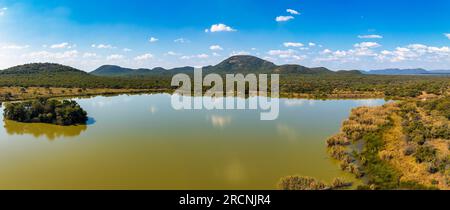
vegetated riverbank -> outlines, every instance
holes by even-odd
[[[50,87],[27,87],[29,88],[21,87],[0,87],[0,102],[13,101],[26,100],[42,98],[72,97],[87,96],[105,95],[126,94],[138,94],[145,93],[166,92],[170,92],[170,90],[162,89],[124,89],[101,88],[72,88]]]
[[[130,94],[155,93],[173,93],[173,89],[130,89],[122,88],[118,89],[106,88],[73,88],[51,87],[0,87],[0,102],[24,100],[36,99],[44,97],[46,98],[67,97],[92,96],[101,95]],[[280,97],[287,98],[295,98],[318,99],[358,99],[381,98],[385,97],[383,93],[379,92],[364,92],[360,91],[354,92],[347,91],[343,92],[335,92],[331,94],[294,94],[282,92],[280,93]]]
[[[340,165],[342,170],[352,173],[357,177],[367,179],[367,185],[357,187],[361,189],[449,189],[450,179],[450,155],[449,151],[450,143],[450,96],[444,96],[434,99],[422,100],[414,99],[386,104],[380,107],[360,107],[353,110],[349,118],[343,124],[340,132],[327,140],[330,156],[341,161]]]

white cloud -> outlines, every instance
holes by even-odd
[[[311,42],[308,44],[311,48],[312,47],[316,46],[316,43]]]
[[[297,51],[290,49],[286,50],[270,50],[268,53],[268,54],[273,56],[276,55],[276,56],[283,55],[292,55],[296,53],[297,53]]]
[[[113,46],[108,44],[92,44],[91,46],[92,48],[105,49],[114,49],[117,48]]]
[[[450,33],[446,33],[444,34],[449,40],[450,38]]]
[[[212,45],[212,47],[211,45],[209,49],[212,50],[216,51],[219,50],[223,50],[223,48],[219,45]]]
[[[97,57],[97,54],[95,53],[91,53],[87,52],[83,54],[83,57],[86,58],[90,58]]]
[[[149,40],[150,43],[153,43],[158,41],[160,40],[154,37],[150,37]]]
[[[206,54],[200,54],[196,56],[198,57],[196,58],[207,58],[210,56]]]
[[[171,51],[167,51],[169,52],[165,53],[165,55],[174,56],[178,55],[178,53]]]
[[[230,53],[230,56],[245,55],[250,55],[250,53],[246,51],[234,51]]]
[[[132,50],[133,49],[125,48],[122,50],[125,52],[131,52]]]
[[[307,56],[298,54],[298,51],[290,49],[286,50],[271,50],[266,53],[270,55],[271,56],[276,56],[283,59],[296,60],[302,60],[306,58],[306,57]]]
[[[282,44],[286,47],[303,47],[304,45],[303,43],[293,42],[286,42]]]
[[[236,30],[231,27],[221,23],[217,24],[213,24],[210,28],[211,29],[205,29],[205,32],[234,32],[238,30]]]
[[[134,60],[139,61],[148,60],[153,58],[154,56],[152,54],[148,53],[141,55],[134,58]]]
[[[196,58],[202,59],[209,58],[209,55],[207,54],[197,54],[199,55],[184,56],[180,57],[180,59],[187,60],[191,59]]]
[[[177,43],[190,43],[190,40],[183,38],[177,38],[179,39],[175,39],[174,42]]]
[[[0,16],[3,16],[6,12],[8,9],[9,8],[4,7],[0,9]]]
[[[36,60],[45,61],[54,60],[65,59],[74,58],[78,57],[79,52],[75,50],[71,50],[73,51],[68,51],[55,53],[51,52],[45,51],[32,52],[28,54],[25,54],[24,57],[29,59]]]
[[[358,38],[363,39],[382,39],[383,37],[384,36],[373,34],[369,35],[359,35]]]
[[[450,56],[450,48],[446,46],[440,47],[432,46],[428,46],[421,44],[411,44],[404,47],[398,47],[391,51],[387,50],[381,51],[380,55],[377,56],[377,60],[382,61],[398,62],[407,61],[426,61],[439,62],[446,59],[449,60]]]
[[[298,15],[301,14],[297,11],[292,9],[287,9],[286,11],[291,14],[294,15]]]
[[[107,56],[107,58],[105,59],[110,60],[120,60],[124,58],[124,56],[119,54],[114,54]]]
[[[381,45],[375,42],[360,42],[362,43],[358,43],[353,46],[356,48],[376,48],[381,46]]]
[[[294,19],[294,17],[292,16],[279,16],[274,19],[278,22],[284,22],[288,21],[292,19]]]
[[[69,43],[65,42],[62,43],[54,44],[50,46],[50,48],[55,49],[70,49],[76,47],[75,43],[74,45],[70,45]]]
[[[13,44],[11,45],[7,45],[2,47],[2,49],[18,50],[26,49],[30,47],[29,45],[17,45]]]

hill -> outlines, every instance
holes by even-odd
[[[67,73],[71,74],[88,75],[86,72],[67,66],[51,63],[34,63],[30,64],[26,64],[13,67],[0,71],[0,75],[22,75],[43,74],[67,74]]]
[[[276,73],[281,74],[334,74],[338,73],[355,74],[360,74],[360,72],[354,71],[343,71],[335,72],[323,67],[311,68],[295,64],[291,64],[278,66],[273,63],[254,56],[244,55],[240,55],[238,56],[233,56],[223,61],[216,65],[203,67],[204,73],[231,74],[241,73],[245,74],[249,73],[262,74]],[[166,69],[159,67],[151,69],[136,69],[124,68],[119,66],[109,65],[104,65],[93,71],[89,74],[100,76],[154,76],[173,75],[179,73],[192,73],[194,69],[193,67],[185,67],[169,69]]]
[[[226,73],[224,74],[231,73],[270,73],[274,71],[277,67],[276,65],[271,62],[261,59],[257,57],[245,55],[240,55],[238,56],[233,56],[229,58],[214,66],[208,66],[203,68],[204,71],[208,73]]]
[[[385,69],[377,70],[361,71],[365,74],[380,75],[424,75],[443,74],[450,74],[450,70],[427,70],[420,68],[416,68],[418,69]]]
[[[104,65],[89,73],[98,76],[145,76],[170,75],[180,73],[191,72],[195,69],[192,67],[182,67],[170,69],[166,69],[159,67],[158,67],[151,69],[147,69],[143,68],[137,69],[126,68],[114,65]]]

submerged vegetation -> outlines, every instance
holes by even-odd
[[[5,119],[21,122],[30,123],[47,123],[67,126],[65,125],[85,124],[88,120],[87,116],[87,112],[82,109],[75,101],[65,100],[61,101],[57,100],[49,100],[45,98],[41,98],[33,101],[10,103],[6,104],[4,114]]]

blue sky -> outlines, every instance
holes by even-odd
[[[102,64],[115,64],[133,68],[144,67],[149,68],[160,66],[168,68],[179,66],[201,66],[215,64],[231,55],[240,54],[251,54],[280,64],[293,63],[308,66],[324,66],[335,70],[342,69],[412,68],[419,67],[431,69],[450,69],[450,1],[444,0],[365,0],[203,0],[130,0],[126,1],[112,0],[98,0],[94,1],[82,0],[0,0],[0,69],[20,64],[34,62],[55,62],[73,66],[89,72]]]

